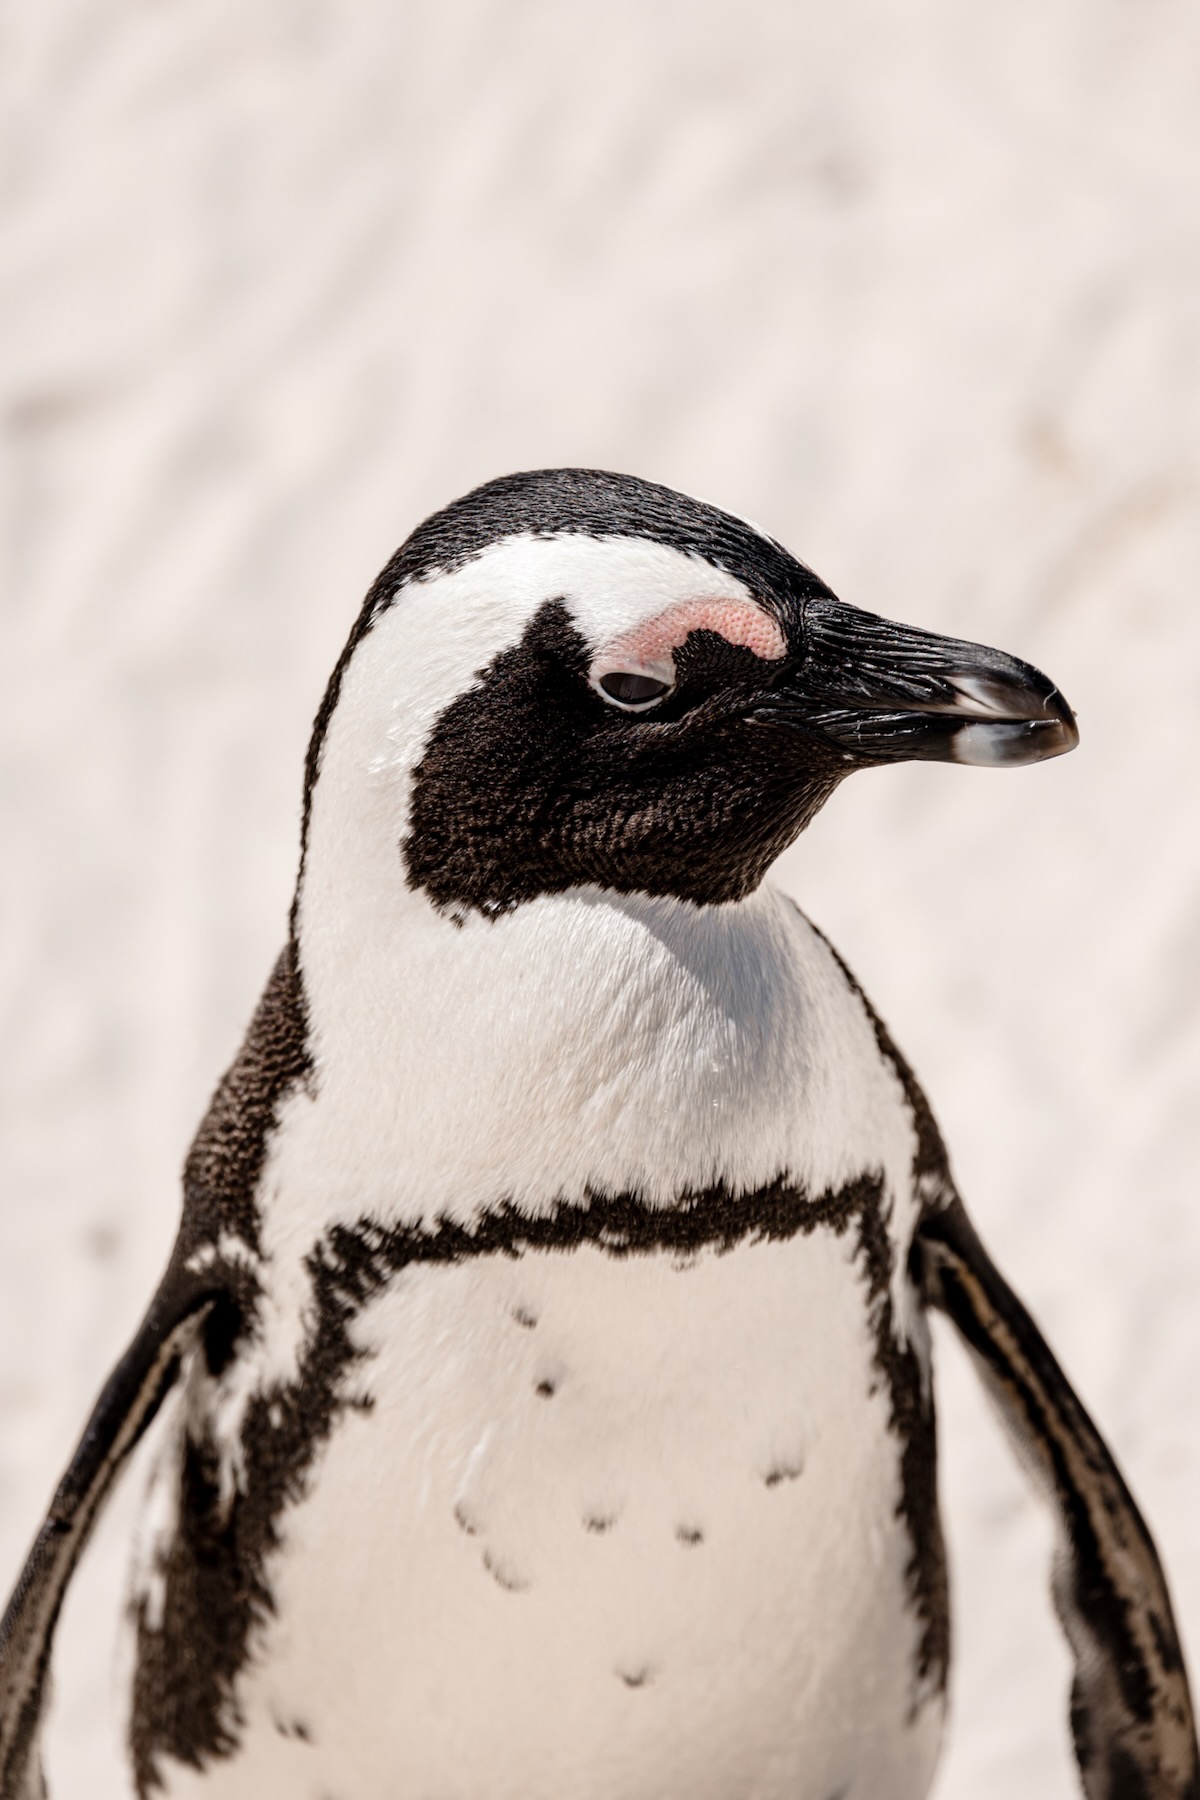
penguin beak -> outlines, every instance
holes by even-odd
[[[951,761],[978,766],[1011,766],[1042,761],[1074,749],[1079,739],[1075,716],[1056,687],[1034,667],[990,648],[897,624],[823,596],[813,596],[805,609],[803,655],[753,707],[751,718],[789,726],[827,741],[848,762],[865,764],[914,759]]]

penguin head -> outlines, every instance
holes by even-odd
[[[1007,767],[1068,751],[1078,739],[1073,715],[1054,685],[1029,665],[996,651],[896,624],[841,603],[812,572],[754,526],[704,503],[632,477],[593,471],[554,470],[506,477],[480,488],[424,522],[386,567],[373,587],[327,692],[310,745],[305,807],[306,854],[355,861],[365,839],[386,850],[396,883],[452,918],[503,914],[533,898],[586,885],[713,904],[744,898],[849,772],[914,757]]]

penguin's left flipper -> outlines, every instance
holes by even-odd
[[[970,1351],[1018,1454],[1054,1507],[1057,1543],[1052,1585],[1054,1601],[1075,1661],[1070,1720],[1087,1800],[1200,1800],[1200,1760],[1188,1682],[1162,1567],[1147,1527],[1111,1455],[1027,1311],[993,1265],[959,1201],[927,1215],[918,1233],[917,1252],[926,1301],[951,1318]]]
[[[139,1329],[102,1390],[77,1449],[57,1489],[0,1625],[0,1800],[30,1800],[44,1792],[38,1767],[37,1734],[44,1701],[53,1635],[68,1583],[116,1476],[160,1407],[206,1317],[221,1303],[210,1281],[201,1286],[174,1261]]]

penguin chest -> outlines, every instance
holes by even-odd
[[[283,1513],[268,1573],[274,1613],[238,1686],[241,1749],[203,1792],[347,1793],[432,1800],[782,1796],[924,1792],[936,1731],[911,1724],[913,1627],[904,1592],[909,1542],[897,1518],[898,1458],[851,1233],[822,1232],[679,1259],[666,1252],[619,1257],[593,1246],[406,1269],[353,1322],[355,1357],[336,1426],[312,1465],[302,1498]]]

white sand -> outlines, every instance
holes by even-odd
[[[98,1384],[135,1323],[172,1239],[184,1145],[279,944],[292,880],[302,751],[320,689],[369,578],[414,521],[473,482],[514,467],[573,461],[629,469],[706,495],[766,523],[857,604],[1015,650],[1051,671],[1080,712],[1083,748],[1061,764],[1010,774],[925,766],[856,777],[785,863],[787,882],[848,955],[929,1087],[979,1227],[1045,1327],[1122,1460],[1163,1547],[1184,1629],[1200,1659],[1200,948],[1198,474],[1200,443],[1200,13],[1180,0],[1025,0],[1005,8],[886,0],[609,0],[608,4],[387,0],[11,0],[0,26],[4,597],[0,681],[4,871],[0,1349],[0,1571],[14,1573]],[[1045,1601],[1046,1534],[952,1345],[938,1341],[959,1654],[940,1800],[1074,1794],[1064,1723],[1065,1660]],[[80,1795],[109,1677],[102,1644],[73,1718]]]

